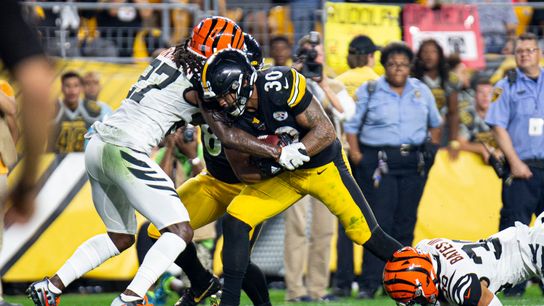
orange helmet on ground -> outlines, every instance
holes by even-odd
[[[439,292],[437,287],[438,281],[432,262],[430,255],[421,252],[411,247],[405,247],[393,254],[393,258],[387,261],[384,269],[383,278],[384,288],[388,295],[400,305],[412,305],[416,304],[429,305],[436,305]]]
[[[193,28],[192,34],[188,46],[188,50],[197,55],[204,58],[208,58],[217,51],[228,48],[244,50],[244,34],[241,28],[233,21],[227,18],[219,16],[214,16],[212,17],[206,18]]]

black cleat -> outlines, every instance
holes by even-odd
[[[180,299],[176,302],[175,306],[196,306],[206,298],[212,295],[217,293],[221,288],[221,284],[218,278],[213,275],[209,282],[207,287],[203,291],[197,292],[192,288],[188,288]]]

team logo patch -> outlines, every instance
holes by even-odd
[[[503,89],[498,87],[494,89],[491,101],[492,103],[497,101],[500,97],[503,92]]]
[[[277,121],[283,121],[287,119],[288,115],[288,113],[283,111],[279,111],[281,112],[274,112],[273,114],[273,118]]]

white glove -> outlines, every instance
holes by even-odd
[[[311,160],[306,151],[304,144],[300,142],[296,142],[283,147],[278,161],[280,165],[289,170],[294,170],[300,166],[305,162]]]

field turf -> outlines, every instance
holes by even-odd
[[[278,306],[291,306],[295,305],[308,306],[321,306],[325,305],[336,306],[393,306],[396,304],[393,301],[385,297],[381,296],[373,300],[343,299],[337,302],[323,303],[288,303],[284,301],[284,290],[271,290],[270,292],[273,305]],[[103,294],[93,294],[89,295],[75,294],[68,294],[62,297],[61,306],[109,306],[111,302],[115,297],[115,293],[105,293]],[[527,288],[526,294],[521,298],[505,298],[503,295],[499,296],[503,305],[522,306],[544,305],[544,297],[537,286],[533,285]],[[20,303],[26,306],[33,306],[30,300],[23,296],[6,296],[6,300],[13,303]],[[241,306],[252,306],[252,303],[243,295]],[[167,305],[172,305],[175,301],[173,298]]]

